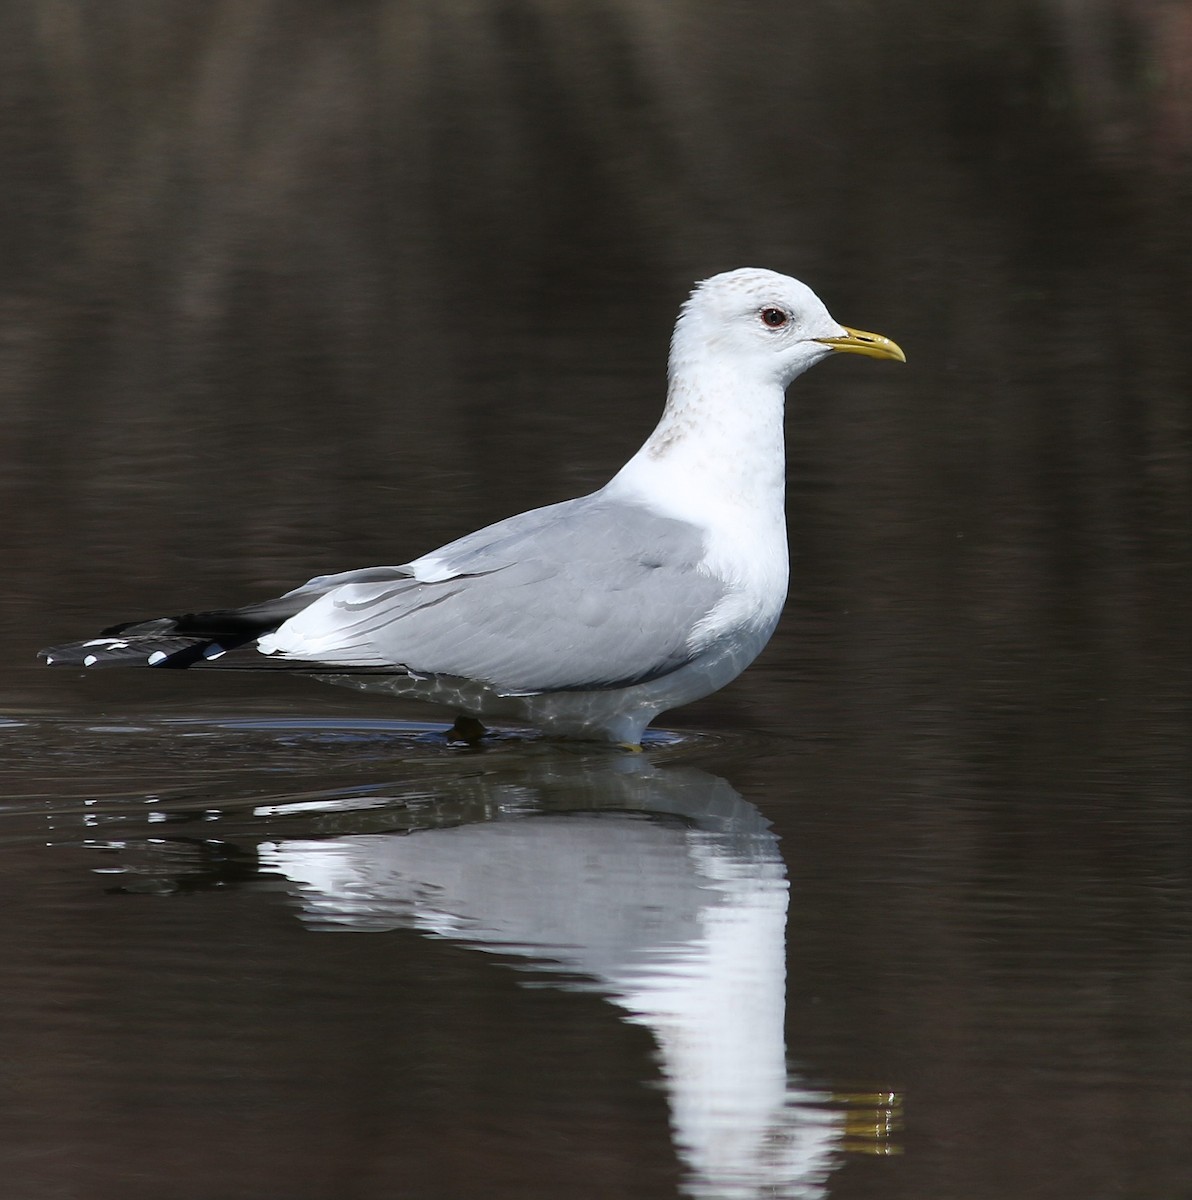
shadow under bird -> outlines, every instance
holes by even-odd
[[[402,565],[373,567],[320,576],[277,598],[240,607],[122,623],[87,641],[49,648],[40,657],[53,666],[241,667],[300,670],[327,681],[445,705],[468,717],[522,720],[551,735],[635,745],[658,714],[708,695],[738,676],[769,642],[785,601],[788,578],[783,415],[786,387],[813,364],[839,351],[905,362],[903,351],[889,338],[840,326],[806,284],[771,271],[747,268],[716,275],[697,285],[681,311],[671,340],[668,398],[661,419],[642,447],[604,487],[591,494],[507,518]]]

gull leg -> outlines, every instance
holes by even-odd
[[[454,724],[447,732],[446,737],[449,742],[458,742],[473,746],[478,745],[488,732],[486,728],[478,719],[461,713],[456,718]]]

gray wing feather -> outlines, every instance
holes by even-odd
[[[283,594],[287,596],[296,596],[308,593],[315,594],[323,594],[337,587],[352,583],[366,583],[408,578],[413,574],[408,564],[398,566],[382,566],[359,569],[315,577],[300,586]]]
[[[454,574],[433,583],[411,578],[411,567],[379,568],[313,581],[305,587],[324,594],[262,643],[261,649],[307,660],[376,668],[386,666],[420,675],[446,674],[484,681],[505,694],[620,686],[668,674],[693,658],[690,633],[725,594],[725,584],[701,569],[704,541],[697,527],[654,514],[639,506],[606,500],[598,494],[510,518],[425,556]]]

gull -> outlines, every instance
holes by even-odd
[[[709,695],[739,675],[760,654],[778,623],[788,588],[783,421],[786,389],[795,378],[824,358],[843,352],[906,362],[901,348],[884,336],[841,326],[806,284],[773,271],[744,267],[698,283],[681,309],[671,340],[666,404],[657,427],[607,485],[587,495],[506,518],[401,565],[372,567],[319,576],[277,598],[247,605],[117,624],[91,639],[41,651],[43,661],[54,666],[267,667],[304,671],[326,681],[446,705],[459,714],[455,730],[468,741],[483,735],[482,718],[523,721],[551,736],[639,746],[644,730],[659,714]]]

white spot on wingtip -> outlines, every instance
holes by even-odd
[[[47,655],[45,658],[46,665],[51,665],[55,662],[53,656]]]
[[[154,652],[148,656],[147,661],[148,665],[153,666],[158,665],[167,659],[168,655],[164,652],[159,650]]]
[[[98,661],[97,656],[93,655],[87,655],[83,660],[83,664],[85,667],[89,667],[93,665]]]
[[[224,655],[227,651],[221,646],[217,644],[212,644],[202,653],[205,660],[212,661]]]

